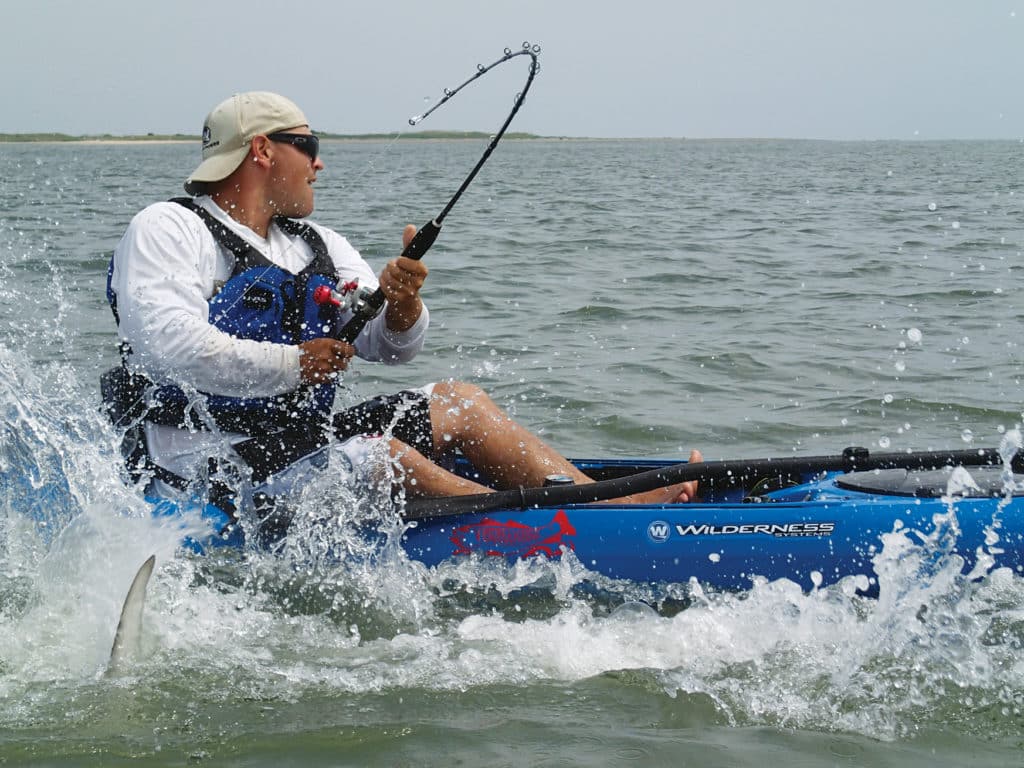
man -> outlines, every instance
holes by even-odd
[[[137,419],[132,461],[152,472],[157,490],[223,474],[225,464],[251,471],[246,481],[271,484],[287,470],[322,464],[323,447],[330,442],[344,463],[373,475],[373,447],[386,440],[387,454],[401,466],[400,481],[410,495],[442,496],[489,492],[489,488],[446,471],[432,459],[459,450],[498,487],[540,486],[550,474],[570,475],[577,483],[592,482],[568,461],[505,414],[480,388],[464,382],[448,381],[378,399],[332,415],[334,385],[354,356],[390,364],[409,362],[422,348],[430,317],[420,295],[428,270],[421,261],[400,257],[389,261],[378,278],[346,239],[326,227],[302,221],[314,211],[313,183],[324,165],[306,117],[292,101],[267,91],[234,95],[214,108],[204,123],[202,162],[184,184],[191,198],[152,204],[134,217],[113,255],[107,291],[118,322],[123,354],[119,394],[105,396],[124,424]],[[360,288],[380,288],[387,300],[382,312],[368,323],[351,344],[336,338],[351,312],[338,297]],[[693,496],[696,484],[689,483],[629,498],[639,502],[686,501]],[[322,285],[335,288],[331,302],[310,299]],[[406,245],[417,231],[409,224],[402,235]],[[148,410],[135,408],[140,400],[148,401]]]

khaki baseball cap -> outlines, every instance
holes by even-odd
[[[309,124],[305,114],[290,100],[273,92],[253,91],[234,95],[214,108],[204,122],[202,134],[202,162],[184,183],[185,190],[191,195],[201,194],[205,183],[222,180],[235,171],[248,154],[251,140],[254,136],[287,130]]]

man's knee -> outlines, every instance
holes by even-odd
[[[461,447],[466,441],[479,439],[479,433],[482,424],[491,422],[500,411],[484,391],[475,384],[459,381],[449,381],[435,385],[430,402],[430,412],[434,433],[434,443],[435,449],[443,452],[452,447]]]
[[[477,402],[488,397],[484,391],[476,385],[468,382],[453,380],[448,380],[434,385],[432,396],[432,401],[439,401],[442,407],[468,408]]]

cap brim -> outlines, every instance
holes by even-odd
[[[235,171],[249,153],[249,147],[247,143],[245,146],[227,153],[214,156],[204,160],[188,178],[184,184],[185,191],[191,195],[197,195],[202,193],[205,184],[222,180]]]

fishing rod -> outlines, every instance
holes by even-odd
[[[540,47],[525,41],[517,51],[506,47],[503,56],[488,66],[478,64],[476,72],[455,89],[444,89],[444,97],[423,114],[409,118],[409,124],[415,126],[469,85],[503,63],[520,56],[527,56],[531,59],[527,79],[523,88],[516,96],[511,110],[501,127],[491,138],[481,157],[440,213],[421,227],[403,251],[401,256],[417,260],[421,259],[436,240],[444,220],[474,179],[494,150],[522,105],[536,75],[540,69],[538,58]],[[373,293],[353,297],[332,292],[322,295],[318,303],[330,302],[342,307],[352,306],[353,316],[336,334],[336,338],[348,342],[354,341],[366,324],[380,312],[387,299],[379,286]]]
[[[703,483],[726,482],[730,487],[757,479],[783,478],[827,471],[849,472],[882,469],[931,469],[954,465],[971,466],[1001,465],[1004,461],[998,450],[990,448],[970,450],[872,454],[865,448],[846,448],[842,454],[817,456],[715,461],[670,465],[623,477],[579,485],[560,485],[537,488],[524,488],[461,496],[411,499],[407,501],[403,517],[410,521],[501,510],[525,510],[534,507],[593,503],[689,481]],[[1024,471],[1024,457],[1018,454],[1013,459],[1014,471]]]

